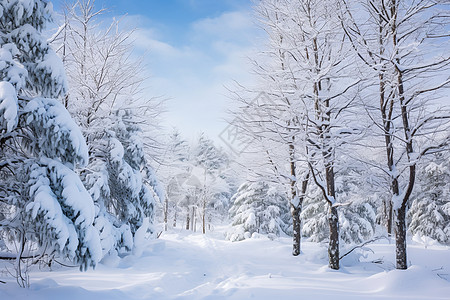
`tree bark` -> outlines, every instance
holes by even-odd
[[[301,222],[300,218],[301,208],[301,203],[297,203],[298,199],[296,183],[297,182],[296,177],[296,164],[294,155],[295,155],[294,137],[292,137],[292,142],[289,146],[290,164],[290,173],[291,177],[290,181],[291,195],[291,202],[290,200],[291,207],[291,211],[293,223],[293,250],[292,252],[293,256],[298,256],[301,252]]]
[[[196,207],[192,206],[192,210],[191,225],[191,230],[195,232],[196,231],[195,224],[196,226],[196,222],[195,217],[196,219],[195,212],[195,208]]]
[[[167,231],[168,229],[168,198],[169,198],[166,194],[165,200],[164,217],[164,230]]]
[[[302,182],[301,193],[299,196],[297,208],[291,202],[291,211],[293,222],[293,256],[298,256],[301,252],[301,220],[300,216],[302,211],[303,203],[307,188],[309,180],[310,173],[308,173]],[[295,189],[293,191],[297,192]],[[293,196],[297,196],[296,194]]]
[[[292,204],[291,211],[293,222],[293,253],[292,251],[293,256],[298,256],[301,252],[301,222],[300,217],[301,209],[301,205],[294,207]]]
[[[396,268],[403,270],[407,269],[407,265],[406,236],[406,210],[403,208],[397,209],[396,228],[395,232],[396,238]]]
[[[329,220],[329,245],[328,250],[329,262],[329,266],[331,269],[338,270],[339,268],[339,221],[337,209],[338,208],[334,207],[332,202],[328,201],[329,207],[328,222]],[[329,161],[325,169],[326,173],[326,179],[328,196],[331,196],[334,200],[336,196],[335,189],[335,177],[334,168]],[[330,151],[326,154],[329,155]]]
[[[202,219],[202,233],[205,234],[206,232],[206,217],[205,219],[206,211],[206,200],[203,201],[203,205],[202,210],[203,210]]]
[[[190,210],[188,205],[187,209],[186,218],[186,230],[189,230],[190,228]]]
[[[177,224],[177,212],[175,207],[174,213],[173,224],[173,228],[176,228]]]
[[[330,237],[328,250],[329,262],[329,266],[331,269],[338,270],[340,266],[339,265],[339,230],[338,215],[336,207],[331,206],[329,210],[328,220],[329,222]]]
[[[393,226],[393,211],[392,200],[385,200],[387,201],[383,201],[384,210],[384,214],[387,222],[386,223],[386,227],[388,235],[391,236],[393,231],[392,232]]]

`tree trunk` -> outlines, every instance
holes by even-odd
[[[189,230],[190,228],[190,210],[188,206],[186,216],[186,230]]]
[[[406,210],[403,208],[397,209],[396,228],[395,232],[396,238],[396,268],[403,270],[407,269],[407,261],[406,238]]]
[[[389,236],[393,235],[392,234],[393,224],[393,208],[392,201],[390,201],[386,204],[388,204],[387,217],[388,215],[387,224],[387,231]]]
[[[339,230],[338,215],[336,207],[330,207],[328,218],[330,234],[328,251],[329,261],[329,266],[331,269],[338,270],[339,268]]]
[[[206,217],[205,219],[206,211],[206,199],[203,203],[203,209],[202,207],[203,212],[202,217],[202,233],[205,234],[206,232]]]
[[[177,212],[175,207],[173,222],[173,228],[176,228],[177,224]]]
[[[191,225],[191,230],[195,232],[196,231],[195,228],[196,221],[195,218],[195,210],[194,206],[192,206],[192,210]]]
[[[294,206],[291,207],[291,211],[293,222],[293,253],[292,251],[293,256],[298,256],[301,252],[301,221],[300,217],[301,209],[301,205],[299,205],[299,207],[294,208]]]
[[[328,256],[329,254],[329,267],[332,269],[339,270],[339,220],[337,210],[337,208],[332,205],[332,202],[328,202],[329,206],[329,213],[328,217],[330,234],[329,239]],[[336,195],[335,190],[335,176],[334,169],[330,163],[328,163],[325,169],[326,171],[326,180],[328,196],[335,198]],[[327,155],[332,152],[328,151]]]
[[[165,200],[164,217],[164,230],[167,231],[168,229],[168,197],[166,194]]]

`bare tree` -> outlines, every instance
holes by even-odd
[[[301,123],[305,135],[307,159],[311,177],[322,193],[324,200],[328,203],[329,241],[328,255],[330,268],[339,270],[339,225],[335,184],[336,172],[339,156],[343,154],[343,147],[351,142],[350,138],[354,132],[352,123],[354,118],[352,114],[355,102],[355,94],[350,92],[361,82],[356,76],[351,74],[351,56],[346,45],[344,34],[338,27],[338,20],[335,13],[337,7],[335,1],[311,1],[286,1],[286,19],[290,20],[287,31],[291,46],[288,53],[292,56],[295,63],[295,74],[298,85],[298,96],[302,101],[302,106],[305,116]]]
[[[393,218],[395,222],[396,250],[396,261],[397,269],[407,269],[406,236],[407,227],[406,216],[411,194],[413,190],[419,161],[425,154],[448,149],[448,120],[450,116],[448,109],[439,107],[439,99],[442,99],[442,90],[449,87],[450,81],[448,74],[450,59],[448,54],[449,40],[448,28],[449,12],[448,1],[421,0],[415,1],[383,0],[379,1],[355,1],[341,0],[341,21],[346,34],[357,54],[377,80],[379,106],[365,105],[371,118],[382,133],[386,155],[386,175],[390,178],[392,201],[388,201],[388,233],[392,230]]]
[[[234,94],[236,101],[242,106],[233,113],[235,117],[231,125],[238,129],[240,134],[247,136],[249,145],[244,156],[246,168],[250,170],[254,177],[264,177],[264,180],[278,185],[282,185],[288,195],[293,225],[293,249],[292,253],[295,257],[301,253],[301,223],[300,216],[309,178],[309,171],[304,162],[304,147],[298,144],[302,141],[298,116],[295,112],[295,104],[296,100],[294,95],[296,88],[293,76],[289,69],[289,57],[287,57],[284,49],[283,32],[279,31],[278,24],[280,16],[273,4],[268,1],[263,1],[258,11],[271,42],[270,48],[261,54],[261,58],[253,61],[255,72],[263,83],[264,87],[252,89],[241,87]],[[252,153],[261,153],[256,159]],[[263,64],[269,60],[272,64]],[[257,163],[251,163],[254,159]]]
[[[79,172],[83,179],[99,209],[96,216],[98,231],[110,230],[114,232],[102,234],[106,236],[111,235],[115,238],[114,245],[104,245],[106,250],[123,247],[132,249],[132,244],[124,245],[120,243],[132,241],[132,238],[121,238],[134,234],[139,226],[146,224],[143,219],[148,218],[152,221],[155,201],[164,201],[165,194],[149,162],[155,156],[155,146],[159,148],[159,143],[145,143],[146,136],[155,141],[156,117],[162,112],[159,100],[145,96],[143,92],[143,84],[146,79],[142,61],[133,54],[133,32],[120,29],[120,21],[115,19],[106,27],[99,19],[106,9],[96,9],[94,0],[80,0],[66,6],[64,14],[64,22],[58,34],[53,37],[53,44],[60,45],[59,50],[64,59],[71,91],[65,101],[65,105],[83,130],[89,149],[89,165]]]

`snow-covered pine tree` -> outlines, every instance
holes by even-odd
[[[228,167],[230,162],[229,158],[223,150],[215,146],[213,141],[207,137],[203,132],[192,150],[191,160],[193,167],[191,170],[192,174],[196,177],[200,184],[195,192],[196,196],[192,199],[196,199],[196,203],[191,203],[197,208],[198,213],[202,220],[202,232],[206,233],[207,221],[211,222],[215,218],[221,219],[225,216],[229,206],[229,198],[231,198],[232,186],[232,182],[229,177]]]
[[[302,236],[306,237],[310,239],[310,241],[317,242],[327,241],[329,234],[327,214],[327,205],[322,199],[318,189],[314,189],[314,191],[311,191],[305,199],[303,205],[303,209],[300,217],[303,223],[302,230]]]
[[[151,224],[153,223],[155,203],[156,199],[159,201],[164,199],[164,189],[160,185],[153,170],[149,165],[146,159],[143,143],[140,137],[140,126],[134,122],[134,116],[128,111],[120,111],[115,114],[111,127],[106,129],[102,134],[100,139],[90,141],[96,145],[91,161],[90,166],[83,171],[83,178],[97,206],[95,225],[101,233],[102,248],[104,254],[116,251],[130,251],[134,245],[134,235],[139,228],[146,223],[144,219],[148,218],[150,227],[145,230],[152,232]]]
[[[81,132],[64,107],[57,99],[63,97],[68,90],[63,66],[61,61],[42,35],[44,27],[52,18],[52,4],[42,0],[5,0],[0,3],[0,160],[0,205],[7,208],[3,212],[0,228],[2,238],[6,236],[17,245],[16,251],[9,242],[5,242],[9,249],[19,257],[27,257],[46,254],[53,256],[58,255],[66,257],[79,265],[82,270],[95,265],[101,258],[101,251],[99,235],[93,224],[95,215],[95,208],[92,199],[73,169],[77,165],[85,165],[88,160],[87,146]],[[18,282],[28,284],[18,267]],[[38,246],[30,253],[29,245]]]
[[[143,225],[146,218],[152,222],[155,198],[164,199],[164,194],[148,161],[149,154],[145,151],[154,146],[155,142],[144,144],[142,126],[151,125],[155,111],[148,112],[155,107],[151,100],[145,100],[140,97],[142,89],[142,64],[131,57],[132,48],[130,37],[132,32],[120,30],[118,21],[113,21],[108,28],[100,26],[99,17],[104,10],[95,10],[95,1],[87,0],[75,1],[65,12],[66,20],[52,40],[62,52],[58,53],[65,58],[65,64],[71,89],[70,93],[64,100],[66,106],[82,129],[86,137],[90,155],[89,165],[81,172],[83,181],[95,202],[96,208],[95,224],[101,235],[103,254],[116,251],[130,251],[134,244],[134,234],[139,226]]]
[[[229,212],[232,223],[227,233],[226,238],[232,241],[240,241],[251,237],[255,233],[267,235],[271,238],[278,236],[287,231],[289,227],[290,217],[287,204],[288,202],[286,195],[264,182],[246,182],[239,187],[237,192],[231,199],[232,204]]]
[[[182,212],[181,208],[179,204],[185,196],[184,186],[186,179],[188,181],[190,164],[189,160],[190,148],[187,142],[176,128],[174,128],[168,139],[165,152],[163,156],[162,166],[159,173],[162,176],[166,191],[165,203],[163,204],[161,216],[164,218],[165,230],[167,230],[170,222],[172,227],[176,227]]]
[[[229,162],[229,160],[225,153],[220,149],[215,146],[213,141],[207,137],[204,133],[201,133],[199,137],[198,141],[196,145],[193,149],[192,157],[195,162],[195,165],[202,167],[208,171],[206,172],[212,173],[220,169]]]
[[[413,201],[408,213],[409,225],[409,230],[413,235],[417,234],[421,236],[426,236],[444,244],[450,244],[450,188],[449,184],[450,180],[450,164],[448,158],[442,152],[434,155],[435,160],[427,163],[426,167],[420,169],[418,176],[418,186],[416,191],[413,195]]]
[[[346,244],[358,244],[368,240],[375,234],[376,220],[376,210],[375,199],[362,189],[363,184],[361,178],[363,178],[362,172],[355,167],[343,169],[340,176],[336,178],[336,193],[340,198],[348,200],[342,207],[338,207],[340,233],[339,234],[340,240]],[[319,191],[316,189],[311,191],[305,202],[304,209],[301,216],[304,221],[303,231],[303,235],[310,238],[310,240],[316,242],[327,241],[329,234],[329,228],[327,220],[326,203],[321,202]]]

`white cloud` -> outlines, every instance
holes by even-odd
[[[194,33],[204,36],[206,35],[210,36],[214,36],[218,37],[222,39],[240,39],[246,36],[253,31],[254,25],[251,19],[251,15],[247,12],[239,11],[235,11],[233,12],[226,12],[219,16],[215,18],[208,18],[200,20],[196,22],[192,26]]]
[[[169,43],[174,37],[164,39],[157,26],[146,20],[140,20],[141,29],[137,30],[135,34],[136,47],[148,57],[147,63],[150,67],[150,83],[152,91],[156,94],[165,96],[171,99],[168,104],[167,125],[171,126],[175,125],[188,136],[192,136],[199,132],[204,131],[215,139],[226,125],[223,121],[230,101],[225,86],[230,87],[235,79],[240,82],[249,82],[250,78],[250,65],[247,58],[254,50],[255,37],[261,34],[259,30],[253,23],[251,15],[248,11],[234,11],[224,13],[215,18],[208,18],[195,21],[185,31],[183,36],[179,36],[178,40],[183,41],[176,45]]]
[[[152,53],[169,58],[178,57],[184,53],[178,49],[165,42],[152,38],[152,34],[153,30],[145,29],[138,29],[134,32],[133,37],[135,45],[138,49],[148,50]]]

